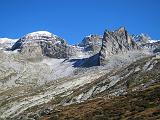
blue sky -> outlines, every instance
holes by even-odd
[[[44,30],[49,31],[66,39],[70,44],[74,44],[80,42],[84,36],[91,34],[102,34],[105,29],[115,30],[121,26],[125,26],[129,33],[136,34],[144,33],[149,34],[152,38],[156,39],[160,39],[160,0],[0,0],[0,37],[4,37],[17,38],[34,31]]]

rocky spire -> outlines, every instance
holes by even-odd
[[[114,31],[110,31],[106,30],[104,33],[102,41],[102,47],[101,47],[99,59],[100,59],[100,65],[103,65],[104,64],[106,59],[115,54],[117,54],[129,51],[129,50],[133,50],[138,49],[138,46],[136,44],[129,35],[125,28],[123,27],[119,28],[118,30]]]

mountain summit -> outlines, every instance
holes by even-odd
[[[66,58],[67,56],[67,50],[66,41],[63,39],[49,32],[45,31],[36,31],[38,32],[33,32],[28,34],[21,38],[12,46],[11,50],[13,51],[17,49],[23,54],[27,55],[30,58],[39,56],[39,57],[43,55],[46,56],[53,58]]]

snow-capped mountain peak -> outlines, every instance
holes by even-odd
[[[0,44],[2,44],[14,42],[19,39],[15,39],[5,38],[0,38]]]
[[[158,42],[160,40],[155,40],[150,37],[149,35],[142,33],[140,35],[136,35],[134,36],[133,34],[133,38],[136,43],[140,45],[142,44],[151,43]]]
[[[160,41],[160,40],[151,40],[148,42],[153,43]]]
[[[35,31],[37,32],[32,32],[27,34],[26,36],[25,34],[25,38],[34,38],[42,36],[45,37],[51,37],[55,38],[57,36],[47,31]]]
[[[5,38],[0,38],[0,48],[2,49],[9,48],[14,45],[14,43],[19,39],[15,39]]]

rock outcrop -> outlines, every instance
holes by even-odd
[[[102,41],[102,47],[100,51],[99,62],[100,60],[100,65],[104,65],[106,60],[106,59],[115,54],[123,53],[128,51],[131,50],[135,50],[139,49],[138,45],[135,43],[129,35],[127,31],[126,31],[124,27],[122,27],[118,30],[114,31],[107,31],[107,29],[104,33],[104,35]]]

